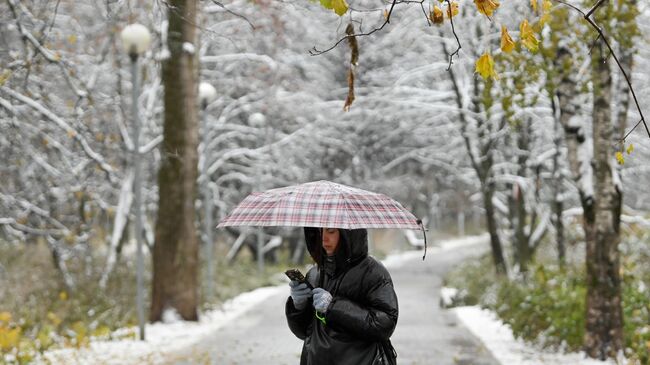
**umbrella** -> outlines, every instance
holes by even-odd
[[[373,228],[387,228],[420,229],[424,232],[422,222],[395,200],[385,195],[323,180],[269,190],[265,192],[255,192],[249,195],[233,209],[231,213],[219,223],[218,228],[230,226],[277,226],[300,227],[328,227],[346,229]],[[426,254],[426,235],[425,237],[425,256]]]

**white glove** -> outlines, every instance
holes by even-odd
[[[317,312],[322,313],[326,313],[330,304],[332,300],[332,296],[329,292],[322,288],[316,288],[312,291],[313,295],[313,306]]]
[[[304,283],[300,283],[296,281],[290,281],[289,285],[291,288],[290,295],[293,301],[294,307],[299,310],[301,310],[305,308],[309,299],[312,295],[312,290]]]

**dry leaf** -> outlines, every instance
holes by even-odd
[[[527,20],[523,20],[520,25],[520,36],[522,44],[532,52],[536,52],[538,49],[538,44],[539,42],[536,37],[532,28],[529,24]]]
[[[515,43],[511,36],[509,34],[506,27],[502,25],[501,32],[501,50],[506,53],[510,53],[515,47]]]
[[[494,0],[474,0],[479,12],[489,17],[490,17],[499,6],[500,4],[498,1]]]
[[[498,77],[494,69],[494,61],[489,53],[485,52],[476,62],[476,66],[475,72],[478,72],[486,81],[489,77],[493,77],[494,79],[498,78]]]

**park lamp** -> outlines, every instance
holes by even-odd
[[[199,98],[201,107],[204,111],[207,108],[208,104],[215,100],[217,95],[216,89],[209,83],[205,82],[201,82],[199,85]]]
[[[140,55],[148,50],[151,42],[151,37],[150,33],[146,27],[138,23],[134,23],[126,26],[121,33],[122,45],[125,52],[128,53],[132,60],[135,60]]]
[[[127,25],[121,32],[122,45],[125,52],[129,54],[131,62],[132,92],[133,144],[134,185],[135,233],[137,244],[136,275],[136,301],[138,322],[139,326],[140,340],[145,340],[144,292],[144,262],[142,249],[143,245],[142,229],[143,225],[142,208],[142,201],[143,201],[141,189],[142,184],[140,163],[141,159],[140,150],[140,125],[138,107],[139,86],[138,69],[138,57],[149,49],[151,38],[148,29],[139,23]]]

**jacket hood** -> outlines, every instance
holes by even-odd
[[[340,233],[340,239],[339,246],[335,254],[337,271],[346,268],[351,265],[368,256],[368,238],[366,229],[339,229]],[[309,227],[305,227],[304,231],[307,248],[311,256],[318,265],[322,266],[327,253],[322,249],[321,228]]]

